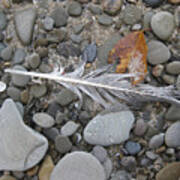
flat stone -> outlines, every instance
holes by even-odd
[[[60,135],[58,135],[55,140],[55,146],[56,150],[60,153],[66,153],[71,150],[72,146],[72,144],[68,137]]]
[[[171,105],[171,106],[166,113],[165,116],[166,119],[169,120],[173,121],[180,120],[180,114],[179,107],[175,106],[176,105]]]
[[[121,8],[122,2],[121,0],[114,0],[116,1],[112,0],[104,0],[102,4],[103,8],[103,9],[107,14],[111,15],[115,15],[119,12]]]
[[[61,129],[61,134],[65,136],[70,136],[74,134],[77,130],[79,128],[79,124],[76,124],[76,123],[72,121],[68,121]]]
[[[83,152],[74,152],[64,156],[58,163],[54,169],[51,176],[50,180],[75,180],[73,179],[82,180],[105,180],[105,174],[104,169],[100,163],[94,156],[89,153]]]
[[[71,91],[66,89],[65,89],[61,90],[61,92],[56,96],[56,100],[61,106],[65,106],[69,104],[74,100],[77,98],[75,94]]]
[[[113,21],[112,17],[109,16],[105,14],[103,14],[99,16],[98,19],[98,23],[105,26],[110,26],[113,22]]]
[[[43,132],[46,137],[52,141],[55,141],[55,139],[59,134],[59,130],[57,128],[53,127],[51,128],[43,129]]]
[[[49,180],[50,178],[50,176],[54,168],[54,164],[52,159],[51,156],[48,155],[48,157],[47,155],[43,162],[38,174],[39,180]]]
[[[167,46],[165,46],[162,42],[154,40],[153,40],[148,43],[148,50],[147,59],[150,64],[154,65],[167,62],[171,55],[169,50]]]
[[[36,132],[24,124],[23,120],[18,110],[16,105],[13,101],[12,99],[6,99],[2,106],[1,110],[0,111],[0,135],[1,139],[0,152],[0,170],[20,171],[24,171],[36,165],[44,156],[47,150],[48,146],[48,142],[45,137]]]
[[[34,28],[34,26],[36,18],[36,10],[32,8],[28,8],[30,9],[26,9],[19,11],[17,11],[14,16],[14,19],[16,31],[18,36],[24,45],[29,45],[31,42],[32,37]]]
[[[28,76],[18,75],[13,74],[12,77],[12,81],[14,85],[21,87],[23,87],[27,85],[30,79]],[[27,72],[27,71],[23,66],[17,65],[13,67],[13,69]]]
[[[172,147],[176,148],[176,147],[180,146],[180,121],[179,121],[175,123],[170,126],[167,130],[165,134],[165,142],[168,147]]]
[[[129,138],[129,134],[134,122],[134,116],[131,111],[120,111],[122,112],[108,113],[103,115],[99,114],[88,123],[84,130],[84,137],[85,141],[89,143],[89,144],[93,144],[106,146],[114,144],[119,144],[123,142]]]
[[[29,64],[31,68],[36,69],[40,64],[40,58],[38,54],[36,53],[34,53],[32,54],[26,58],[28,63]]]
[[[123,20],[126,24],[131,25],[132,25],[138,22],[139,21],[140,21],[142,14],[142,10],[138,8],[134,5],[127,5],[123,11],[122,14],[123,12],[122,17],[123,15]]]
[[[7,24],[7,20],[6,16],[2,10],[0,10],[0,30],[4,30],[6,28]]]
[[[47,88],[45,84],[35,84],[31,86],[30,89],[30,93],[33,97],[38,98],[43,97],[47,92]]]
[[[180,62],[178,61],[174,61],[172,62],[168,64],[167,63],[166,70],[169,74],[171,74],[175,75],[180,74]]]
[[[97,63],[97,67],[101,67],[108,64],[107,63],[109,53],[112,49],[117,43],[121,38],[121,36],[117,33],[113,35],[108,39],[107,39],[103,45],[98,48],[97,53],[98,59]]]
[[[55,24],[56,27],[60,27],[65,26],[67,25],[68,17],[68,15],[64,8],[60,7],[56,7],[51,14],[51,18],[54,20]]]
[[[172,34],[174,30],[175,26],[174,17],[171,13],[167,12],[163,11],[165,12],[161,11],[163,12],[159,12],[152,17],[151,24],[152,29],[156,36],[163,40],[167,40]]]
[[[17,50],[16,48],[13,58],[13,64],[18,64],[23,63],[23,60],[24,62],[26,55],[26,51],[25,53],[24,49],[18,48]]]
[[[139,119],[141,120],[137,120],[136,123],[134,130],[134,134],[138,136],[140,136],[144,135],[147,129],[147,124],[143,121],[145,120]]]
[[[46,113],[40,112],[42,113],[35,113],[33,116],[33,121],[38,125],[43,128],[48,128],[52,127],[55,123],[55,122],[53,117]]]
[[[156,180],[178,180],[180,176],[180,162],[173,162],[168,164],[158,172],[156,176]]]
[[[80,3],[73,1],[75,2],[71,2],[68,8],[68,12],[70,16],[80,16],[82,12],[82,7]]]
[[[11,60],[12,54],[13,54],[13,50],[11,46],[9,46],[5,48],[1,51],[1,58],[6,61]]]
[[[160,133],[160,134],[154,136],[150,139],[149,143],[149,147],[153,149],[159,148],[162,144],[163,146],[164,140],[164,133]]]

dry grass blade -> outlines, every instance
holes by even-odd
[[[42,78],[56,81],[65,87],[71,90],[78,95],[82,103],[83,98],[82,93],[87,95],[100,104],[105,107],[107,107],[111,104],[114,104],[118,102],[118,98],[125,101],[132,106],[136,107],[138,105],[145,102],[154,101],[166,102],[180,106],[180,99],[179,101],[180,94],[173,86],[161,87],[156,87],[148,85],[143,84],[136,86],[132,86],[131,83],[123,79],[128,79],[134,76],[133,74],[113,74],[107,73],[109,66],[102,69],[98,69],[83,76],[84,70],[84,63],[78,68],[77,68],[75,72],[66,74],[62,76],[57,74],[59,73],[57,72],[47,74],[34,72],[27,72],[10,69],[7,69],[4,71],[13,74],[23,75],[28,76]]]

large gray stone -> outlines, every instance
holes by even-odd
[[[27,170],[28,169],[36,165],[44,156],[47,150],[48,146],[48,142],[45,137],[44,137],[30,128],[24,124],[23,120],[18,110],[16,105],[13,101],[12,99],[6,99],[2,106],[0,110],[0,170],[21,171]]]
[[[91,120],[85,128],[84,131],[84,137],[85,141],[89,143],[89,144],[93,144],[106,146],[114,144],[119,144],[122,142],[123,142],[129,138],[129,134],[134,122],[134,116],[131,111],[123,111],[119,112],[115,112],[104,114],[100,114]]]
[[[180,74],[180,62],[178,61],[174,61],[172,62],[168,64],[167,63],[166,70],[169,74],[171,74],[175,75]]]
[[[173,147],[175,148],[180,146],[180,121],[179,121],[175,123],[170,126],[167,130],[165,134],[165,141],[167,146],[169,147]]]
[[[26,9],[19,11],[17,11],[14,16],[14,19],[16,31],[18,36],[24,45],[26,45],[30,44],[31,41],[34,28],[35,21],[36,17],[36,10],[32,8],[28,8],[30,9]]]
[[[152,29],[156,36],[157,36],[161,39],[163,40],[167,40],[170,37],[174,30],[175,26],[174,17],[171,13],[167,12],[162,12],[164,11],[160,12],[159,12],[152,17],[151,24]]]
[[[147,59],[150,64],[154,65],[167,62],[171,55],[169,50],[168,47],[165,46],[162,42],[153,40],[149,42],[148,45],[148,50]]]
[[[75,152],[68,154],[60,160],[56,166],[55,167],[51,175],[50,180],[105,180],[105,173],[103,168],[99,161],[92,155],[90,153],[82,152]]]

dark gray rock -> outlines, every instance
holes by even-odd
[[[82,12],[82,7],[80,3],[73,1],[75,2],[71,2],[68,8],[68,12],[70,16],[80,16]]]
[[[125,145],[126,150],[127,150],[130,155],[135,155],[141,151],[141,145],[138,143],[132,141],[128,141]]]
[[[102,14],[103,11],[102,10],[99,6],[92,4],[90,4],[88,8],[91,12],[92,13],[95,15],[99,15]]]
[[[83,51],[82,55],[82,59],[86,62],[92,63],[95,59],[96,57],[97,51],[97,47],[95,43],[92,43],[88,45]]]
[[[6,16],[2,10],[0,10],[0,30],[4,30],[6,28],[7,24],[7,20]]]
[[[75,34],[78,34],[82,32],[84,28],[84,24],[78,24],[73,26],[73,30]]]
[[[165,142],[168,147],[173,147],[175,148],[180,146],[180,121],[179,121],[175,123],[170,126],[167,130],[165,134]]]
[[[48,105],[47,113],[55,118],[57,113],[60,111],[62,111],[62,109],[60,105],[56,102],[55,101],[51,103]]]
[[[54,128],[47,128],[43,129],[43,132],[46,137],[52,141],[55,141],[56,138],[59,134],[59,130],[57,128],[53,127]]]
[[[69,152],[72,148],[72,144],[68,137],[60,135],[58,135],[55,140],[55,149],[60,153],[65,153]]]
[[[76,57],[74,56],[79,57],[81,53],[81,49],[80,51],[79,47],[77,47],[71,44],[67,43],[63,43],[59,44],[59,46],[57,47],[57,51],[59,55],[64,56],[66,58],[68,58],[69,56]]]
[[[112,17],[109,16],[105,14],[103,14],[99,16],[98,19],[98,23],[105,26],[109,26],[112,25],[113,21]]]
[[[24,45],[29,45],[31,42],[32,37],[34,28],[34,26],[36,18],[36,10],[33,8],[28,8],[30,9],[26,9],[19,11],[17,11],[14,16],[14,19],[16,31],[18,36]]]
[[[166,113],[165,116],[166,119],[169,120],[173,121],[180,120],[180,114],[179,107],[175,106],[176,105],[171,105],[171,106]]]
[[[30,79],[28,76],[18,75],[13,74],[12,77],[12,81],[14,85],[21,87],[23,87],[27,85]],[[13,67],[13,69],[23,71],[27,71],[23,66],[17,65]]]
[[[67,24],[68,19],[68,15],[65,9],[61,7],[56,7],[56,8],[51,14],[51,16],[55,23],[55,26],[58,27],[66,26]]]
[[[24,49],[18,48],[17,50],[16,48],[13,58],[13,64],[18,64],[23,63],[23,60],[24,62],[26,55],[26,51],[25,53]]]
[[[152,8],[157,7],[161,5],[162,5],[163,1],[164,0],[143,0],[147,6],[154,7]]]
[[[97,159],[92,155],[90,153],[84,152],[80,151],[82,152],[74,152],[66,155],[61,159],[60,160],[55,167],[51,175],[50,180],[59,180],[59,177],[61,177],[61,180],[76,180],[74,179],[81,180],[105,180],[105,172],[103,167]]]
[[[147,59],[150,64],[154,65],[167,62],[171,55],[169,50],[167,46],[165,46],[162,42],[154,40],[153,40],[148,43],[148,50]]]
[[[156,36],[163,40],[167,40],[172,34],[174,30],[175,26],[174,17],[171,13],[163,11],[159,12],[152,17],[151,24],[152,29]]]
[[[44,156],[46,152],[48,147],[48,143],[45,137],[44,137],[33,130],[24,124],[22,117],[19,112],[16,105],[13,101],[12,99],[6,99],[2,106],[1,110],[0,111],[0,136],[3,140],[2,142],[1,140],[0,150],[1,154],[0,155],[0,170],[20,171],[24,171],[36,165]]]

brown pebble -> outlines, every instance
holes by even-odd
[[[166,147],[164,146],[159,147],[161,148],[156,149],[155,153],[156,152],[157,153],[161,153],[165,151],[166,149]]]
[[[169,0],[169,2],[175,4],[179,4],[180,2],[180,0]]]
[[[40,166],[36,166],[32,168],[27,171],[27,175],[30,177],[31,177],[37,174],[39,167]]]
[[[20,95],[21,102],[25,104],[27,104],[29,99],[29,94],[28,90],[23,90]]]
[[[11,6],[10,0],[2,0],[2,3],[5,8],[10,8]]]

